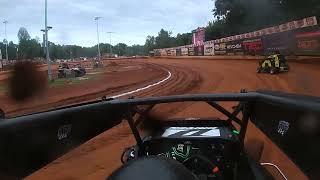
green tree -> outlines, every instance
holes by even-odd
[[[174,41],[174,38],[172,36],[172,32],[167,31],[163,29],[161,29],[160,32],[159,32],[157,37],[155,37],[156,47],[157,48],[165,48],[172,47],[176,45]]]
[[[145,47],[140,45],[133,45],[131,47],[130,45],[127,49],[126,54],[128,56],[145,55],[146,55]]]
[[[148,52],[153,50],[154,48],[155,50],[156,44],[156,38],[153,36],[147,36],[146,41],[144,47],[145,45],[145,50]]]
[[[11,41],[10,41],[8,45],[8,56],[9,60],[12,60],[17,58],[17,50],[18,46]]]
[[[175,40],[176,42],[175,44],[178,46],[180,46],[192,44],[192,33],[181,33],[183,34],[178,33]]]
[[[30,40],[30,36],[26,28],[22,27],[21,27],[18,32],[18,36],[19,42],[21,41]]]
[[[118,54],[120,56],[124,56],[127,50],[128,46],[127,45],[123,43],[120,43],[115,46],[114,47],[114,53]]]

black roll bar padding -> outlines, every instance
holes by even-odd
[[[129,108],[129,109],[126,115],[126,120],[127,120],[130,127],[130,129],[131,129],[136,141],[138,146],[141,147],[142,147],[143,144],[142,141],[141,137],[137,128],[134,123],[134,119],[133,118],[134,114],[132,113],[132,109]]]
[[[237,107],[235,108],[233,113],[232,111],[232,113],[233,116],[237,116],[242,110],[242,104],[241,102],[237,105],[239,106],[235,106]]]
[[[242,114],[243,114],[241,126],[239,136],[239,137],[241,148],[239,149],[243,149],[244,147],[244,142],[247,129],[247,124],[248,126],[249,119],[251,115],[251,106],[249,102],[244,102],[243,105]]]
[[[144,119],[147,114],[157,105],[155,104],[151,104],[153,105],[149,105],[144,111],[136,107],[137,108],[134,108],[135,111],[139,114],[140,114],[139,118],[134,122],[135,127],[136,126],[140,124]]]
[[[215,102],[211,101],[207,101],[208,104],[217,110],[225,115],[231,120],[232,120],[238,124],[241,125],[242,123],[240,119],[239,119],[234,115],[221,106]]]

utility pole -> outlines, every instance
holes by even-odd
[[[110,56],[112,56],[112,51],[111,38],[111,34],[115,32],[106,32],[109,34],[110,42]]]
[[[41,29],[41,30],[43,33],[43,49],[45,53],[47,63],[48,67],[48,80],[50,80],[51,76],[51,68],[49,49],[49,45],[47,41],[47,34],[45,29]],[[48,31],[53,28],[51,26],[47,26],[47,31]],[[49,63],[48,60],[48,55],[49,57]],[[49,74],[49,70],[50,68],[50,72]]]
[[[51,65],[49,52],[48,39],[48,31],[49,29],[47,25],[47,0],[45,0],[45,26],[44,33],[45,31],[45,36],[46,42],[45,40],[46,52],[46,57],[48,69],[48,80],[50,81],[52,80]]]
[[[8,42],[7,37],[6,26],[8,22],[6,19],[3,23],[5,24],[5,37],[6,51],[6,59],[8,63]]]
[[[98,60],[100,63],[100,54],[99,39],[99,22],[98,24],[99,19],[103,18],[101,17],[95,17],[94,19],[96,22],[97,29],[97,33],[98,47],[97,45],[98,49]]]

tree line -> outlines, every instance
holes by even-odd
[[[110,54],[111,52],[120,56],[148,55],[149,51],[151,51],[156,48],[162,48],[178,46],[186,45],[187,44],[191,44],[192,37],[192,33],[188,33],[178,34],[176,37],[172,36],[172,32],[161,29],[157,36],[148,36],[144,45],[135,45],[129,46],[124,43],[120,43],[114,46],[107,43],[100,43],[99,45],[101,54]],[[38,37],[32,38],[29,34],[26,28],[21,27],[18,32],[19,44],[14,44],[11,40],[8,44],[8,56],[9,60],[20,59],[26,59],[45,58],[45,50],[43,44]],[[50,57],[52,60],[61,59],[70,59],[82,57],[97,57],[97,45],[90,47],[83,47],[76,45],[62,45],[53,43],[49,41],[49,47]],[[5,52],[6,52],[4,43],[0,43],[0,47],[2,54],[2,59],[6,59]]]
[[[29,34],[26,28],[22,27],[18,30],[18,35],[19,44],[14,44],[11,40],[8,44],[8,60],[30,59],[41,58],[45,58],[45,50],[43,44],[38,37],[32,38]],[[82,57],[97,57],[97,45],[90,47],[83,47],[76,45],[62,45],[53,43],[49,41],[49,51],[51,60],[62,59],[70,59]],[[107,43],[99,43],[101,54],[110,54],[111,52],[120,56],[146,55],[147,53],[143,45],[135,45],[129,46],[123,43],[120,43],[114,46]],[[6,59],[6,48],[5,43],[0,42],[0,47],[2,55],[2,59]]]

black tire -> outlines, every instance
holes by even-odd
[[[272,74],[276,74],[276,70],[273,68],[271,68],[269,73]]]

